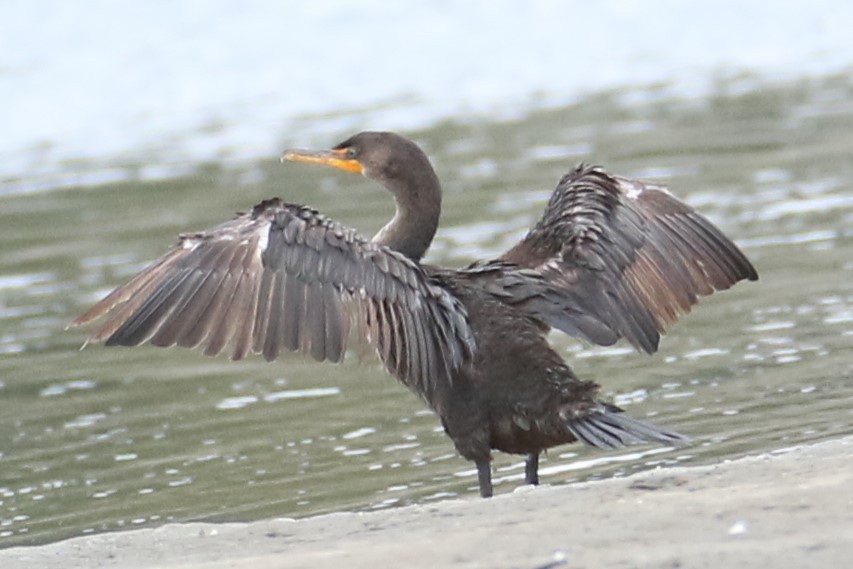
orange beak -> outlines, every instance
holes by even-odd
[[[357,159],[346,157],[346,149],[339,149],[319,151],[294,149],[284,151],[281,161],[290,161],[316,164],[334,167],[348,172],[362,174],[364,169]]]

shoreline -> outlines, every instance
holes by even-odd
[[[218,569],[268,569],[284,567],[371,569],[392,563],[400,567],[509,568],[549,569],[559,567],[762,567],[843,566],[853,552],[853,436],[707,466],[663,468],[620,478],[555,486],[525,487],[484,500],[474,496],[371,512],[343,512],[302,519],[276,519],[247,523],[188,523],[78,537],[46,545],[0,549],[0,566],[9,569],[27,568]]]

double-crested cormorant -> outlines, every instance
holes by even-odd
[[[270,199],[205,232],[182,235],[176,247],[71,323],[76,326],[106,315],[106,321],[88,339],[109,345],[204,346],[207,355],[227,350],[235,361],[254,351],[273,361],[283,348],[310,353],[316,360],[341,361],[353,337],[374,347],[387,370],[422,398],[435,411],[460,454],[476,463],[481,496],[491,496],[491,449],[526,455],[526,482],[538,484],[538,457],[544,449],[578,440],[603,449],[644,441],[677,444],[686,440],[682,435],[627,416],[617,407],[598,398],[598,384],[578,379],[544,337],[551,327],[596,344],[609,345],[622,338],[649,354],[657,350],[660,334],[703,295],[728,288],[741,279],[757,280],[757,272],[740,250],[710,222],[659,186],[609,175],[600,168],[580,165],[561,178],[541,219],[520,242],[501,257],[454,271],[420,263],[437,229],[441,206],[441,185],[426,155],[416,144],[394,133],[362,132],[326,151],[286,150],[282,160],[320,164],[362,174],[383,184],[397,201],[395,217],[370,240],[307,207]]]

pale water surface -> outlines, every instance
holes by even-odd
[[[456,456],[433,414],[374,364],[320,365],[293,355],[271,365],[257,359],[234,363],[185,350],[88,348],[78,351],[85,332],[63,330],[69,320],[168,247],[177,233],[211,225],[271,194],[312,205],[369,233],[381,224],[393,207],[385,192],[368,181],[341,173],[267,160],[229,169],[189,164],[186,176],[148,181],[143,169],[126,173],[130,180],[3,197],[0,260],[0,544],[39,543],[91,532],[190,520],[243,520],[420,503],[476,491],[473,466]],[[593,378],[628,411],[691,435],[695,444],[676,450],[647,446],[606,453],[571,445],[552,450],[542,464],[544,484],[625,474],[661,465],[710,463],[853,432],[851,353],[853,335],[853,198],[847,182],[853,177],[853,84],[844,76],[730,94],[722,84],[718,94],[701,100],[656,99],[652,88],[642,104],[606,92],[569,107],[533,112],[517,120],[498,122],[446,122],[411,134],[428,149],[445,184],[445,222],[428,261],[454,266],[504,251],[537,216],[557,178],[580,160],[599,162],[621,174],[655,178],[708,215],[739,243],[760,271],[762,279],[708,299],[674,328],[654,357],[634,353],[628,347],[594,348],[556,334],[552,339],[582,377]],[[496,456],[497,492],[508,492],[522,483],[523,467],[520,457]]]
[[[0,169],[0,547],[47,542],[82,534],[190,520],[247,520],[380,508],[477,493],[473,466],[457,456],[434,416],[373,362],[323,366],[293,355],[271,365],[254,358],[237,364],[185,350],[80,348],[86,331],[63,329],[72,318],[168,248],[180,232],[206,228],[270,195],[309,204],[370,235],[392,212],[389,195],[366,180],[333,171],[277,162],[282,143],[331,145],[360,127],[404,129],[427,149],[445,185],[445,216],[428,262],[456,267],[503,252],[535,221],[557,179],[579,160],[604,164],[611,172],[655,179],[709,216],[742,246],[762,278],[708,299],[674,328],[654,357],[634,353],[625,345],[597,349],[557,334],[552,339],[580,376],[596,380],[626,410],[692,436],[693,445],[676,450],[647,445],[608,453],[571,445],[553,449],[542,462],[543,484],[616,476],[663,465],[712,463],[853,433],[853,89],[847,3],[812,1],[809,10],[778,6],[770,20],[763,2],[662,2],[652,11],[644,3],[538,3],[521,15],[493,3],[449,3],[441,9],[385,14],[387,2],[315,3],[288,11],[258,3],[149,3],[117,16],[114,2],[83,12],[64,2],[41,1],[6,6],[10,18],[32,23],[8,28],[0,61],[0,107],[5,116]],[[496,455],[497,492],[510,492],[524,481],[521,457]],[[395,54],[381,47],[405,39],[414,48]],[[606,36],[589,22],[608,22]]]

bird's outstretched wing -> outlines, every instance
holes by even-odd
[[[374,346],[389,371],[405,383],[425,391],[470,358],[474,343],[464,307],[405,256],[361,237],[311,209],[272,199],[208,231],[181,236],[176,247],[71,323],[79,326],[106,315],[104,323],[88,339],[111,345],[135,346],[147,341],[157,346],[204,346],[206,355],[215,355],[227,349],[233,359],[240,359],[250,352],[260,352],[268,360],[276,359],[282,348],[309,353],[317,360],[342,361],[353,324],[358,338]]]
[[[660,334],[681,315],[688,312],[699,296],[728,288],[741,279],[757,280],[758,276],[753,266],[733,242],[704,217],[674,197],[661,186],[609,175],[599,168],[581,164],[561,179],[541,219],[522,241],[502,256],[501,260],[535,273],[537,286],[543,281],[549,284],[548,298],[529,294],[529,289],[520,288],[536,317],[557,328],[600,344],[610,344],[622,336],[638,348],[651,353],[657,349]]]

